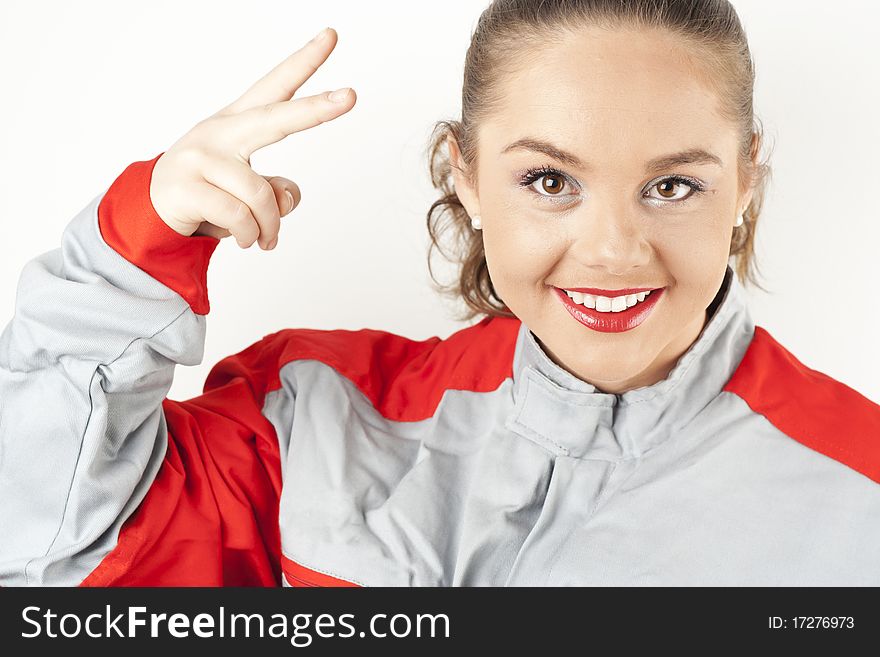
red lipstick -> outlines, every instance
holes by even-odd
[[[594,288],[566,288],[567,290],[575,292],[585,293],[597,296],[603,296],[611,298],[648,291],[652,291],[660,288],[633,288],[617,290],[605,290]]]
[[[576,303],[560,288],[553,287],[554,291],[569,313],[578,321],[589,328],[601,332],[621,332],[630,330],[636,327],[646,320],[664,292],[665,288],[654,289],[644,300],[620,312],[601,312]],[[569,288],[569,290],[611,297],[638,293],[647,289],[613,291],[594,291],[590,288]]]

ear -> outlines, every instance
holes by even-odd
[[[754,193],[754,189],[750,188],[745,194],[742,198],[737,206],[739,210],[739,214],[743,214],[749,206],[752,200]]]
[[[738,208],[740,213],[744,213],[749,206],[753,198],[757,180],[753,178],[750,182],[749,186],[738,200]],[[753,172],[757,175],[758,168],[758,164],[757,160],[760,146],[760,141],[757,133],[753,133],[751,143],[750,154]]]
[[[464,207],[467,213],[472,217],[480,214],[478,197],[476,191],[471,183],[459,149],[455,139],[451,136],[447,136],[447,144],[452,176],[456,194]]]

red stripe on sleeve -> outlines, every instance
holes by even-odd
[[[359,587],[359,585],[352,582],[316,571],[310,569],[282,555],[282,565],[284,574],[287,581],[291,586],[298,587]]]
[[[743,359],[724,389],[743,398],[752,410],[764,416],[783,433],[811,448],[844,464],[880,483],[880,407],[852,388],[820,372],[805,366],[761,327],[756,327],[753,339]]]
[[[208,236],[184,236],[171,229],[159,216],[153,207],[149,191],[153,169],[161,154],[152,160],[133,163],[126,168],[109,188],[99,204],[98,213],[99,228],[104,241],[118,253],[154,278],[180,294],[189,304],[196,314],[205,315],[209,313],[209,303],[207,289],[207,270],[210,258],[221,240]]]

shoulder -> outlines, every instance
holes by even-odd
[[[753,338],[743,358],[724,389],[741,397],[753,411],[764,416],[778,429],[797,441],[866,475],[880,483],[880,406],[849,386],[819,371],[807,367],[782,345],[764,328],[756,326]]]
[[[246,349],[217,363],[206,378],[205,390],[225,385],[231,377],[242,376],[261,379],[256,385],[267,392],[280,387],[280,371],[285,365],[297,361],[318,361],[332,368],[337,374],[350,380],[384,416],[401,420],[416,420],[431,417],[446,389],[486,392],[497,389],[504,380],[512,376],[512,366],[520,320],[511,318],[487,317],[473,325],[459,330],[445,338],[435,337],[417,340],[387,331],[365,328],[361,330],[288,328],[269,335]]]

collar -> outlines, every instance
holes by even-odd
[[[557,455],[614,461],[638,457],[683,429],[720,393],[742,359],[754,333],[754,325],[747,308],[745,294],[741,284],[728,264],[723,281],[709,309],[716,308],[697,339],[679,359],[666,378],[656,383],[617,394],[600,392],[592,385],[571,374],[553,362],[524,323],[519,328],[513,363],[513,385],[514,407],[505,423],[509,429],[541,445]]]

